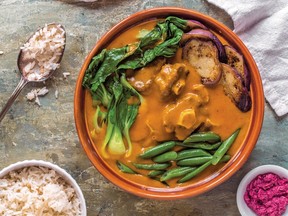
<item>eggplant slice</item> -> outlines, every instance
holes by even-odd
[[[185,45],[188,41],[192,39],[196,39],[211,40],[217,48],[218,50],[218,54],[220,62],[225,63],[227,63],[227,58],[224,46],[223,45],[216,35],[214,34],[210,31],[206,29],[192,29],[192,30],[188,32],[183,34],[180,43],[181,46]]]
[[[192,39],[187,42],[183,48],[182,53],[182,58],[188,60],[188,61],[196,70],[201,77],[203,85],[213,85],[217,84],[220,80],[222,75],[222,67],[218,57],[218,50],[214,43],[212,41],[208,41],[199,39]]]
[[[252,105],[251,98],[247,89],[244,85],[243,83],[243,79],[239,72],[234,68],[226,64],[222,63],[222,86],[223,84],[225,94],[229,97],[232,101],[242,112],[246,112],[250,110]]]
[[[247,89],[249,92],[250,88],[250,84],[251,80],[250,74],[245,64],[243,56],[237,51],[232,47],[228,45],[226,45],[224,46],[227,58],[227,64],[236,69],[240,74],[243,80],[244,85]]]
[[[187,20],[187,25],[189,30],[196,29],[208,29],[205,25],[198,21],[194,20]]]

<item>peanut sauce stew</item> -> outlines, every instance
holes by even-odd
[[[86,89],[85,102],[85,112],[86,122],[95,150],[101,155],[108,165],[119,175],[128,180],[151,187],[163,188],[168,186],[159,181],[151,179],[146,176],[150,170],[137,170],[132,163],[147,163],[147,161],[138,157],[143,151],[164,141],[173,140],[183,140],[191,134],[194,130],[207,131],[212,131],[221,136],[222,140],[227,139],[236,129],[241,128],[239,135],[228,152],[231,157],[236,153],[247,132],[251,116],[251,111],[245,112],[240,111],[225,93],[220,82],[213,86],[206,86],[202,84],[200,76],[188,62],[182,58],[182,49],[180,46],[177,51],[175,56],[170,58],[157,58],[146,66],[140,69],[126,71],[126,77],[129,83],[141,94],[144,99],[139,107],[138,114],[135,121],[130,129],[130,136],[133,148],[132,153],[128,156],[125,154],[117,155],[113,154],[103,155],[103,153],[101,145],[105,137],[107,125],[104,123],[101,130],[96,130],[94,126],[93,120],[96,110],[90,92]],[[152,30],[157,22],[154,19],[132,27],[113,40],[106,49],[117,48],[138,41],[137,35],[145,30]],[[177,183],[177,179],[172,179],[168,181],[169,187],[176,187],[189,184],[192,184],[218,170],[225,164],[221,163],[215,166],[211,166],[199,175],[187,182],[181,184]],[[130,174],[121,172],[115,162],[120,161],[140,174]],[[223,44],[227,43],[224,39],[217,35]],[[178,145],[175,150],[182,149]],[[126,145],[127,141],[123,138]]]

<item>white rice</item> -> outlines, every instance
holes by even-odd
[[[40,107],[41,105],[38,95],[39,96],[44,96],[50,91],[45,87],[41,88],[33,89],[29,92],[28,92],[26,96],[27,100],[31,101],[35,100],[35,103],[39,105]]]
[[[81,215],[80,202],[73,187],[64,180],[58,173],[51,169],[44,167],[38,167],[35,166],[31,167],[27,167],[16,171],[12,171],[0,180],[0,215],[6,216],[21,215],[64,216],[76,216]]]
[[[23,69],[23,74],[27,79],[31,81],[35,81],[40,80],[49,75],[51,71],[57,69],[60,65],[58,62],[61,57],[64,48],[65,42],[65,32],[60,25],[45,25],[45,27],[36,32],[30,39],[30,40],[21,47],[24,55],[23,60],[27,61],[27,63]]]
[[[63,75],[65,79],[69,76],[70,76],[70,73],[68,72],[63,72]]]
[[[56,88],[54,95],[55,93],[55,97],[57,100],[59,96],[59,92]]]

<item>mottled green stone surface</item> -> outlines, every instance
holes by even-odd
[[[74,89],[80,67],[86,56],[100,37],[115,24],[132,14],[143,9],[159,6],[174,6],[190,8],[211,16],[226,24],[229,28],[233,28],[233,24],[229,16],[223,11],[205,1],[187,0],[143,0],[99,0],[92,3],[85,3],[75,0],[0,0],[0,51],[4,52],[0,57],[0,108],[4,105],[16,86],[20,78],[16,62],[19,48],[38,27],[42,27],[45,23],[58,22],[65,26],[67,33],[67,42],[65,54],[60,67],[53,78],[44,83],[50,91],[46,96],[40,98],[41,107],[34,103],[26,100],[25,95],[34,88],[40,87],[44,84],[29,84],[21,93],[0,125],[0,169],[12,163],[26,159],[41,159],[56,163],[68,171],[77,181],[82,189],[86,199],[89,216],[120,215],[193,215],[197,216],[218,215],[239,215],[236,203],[236,190],[241,179],[250,169],[263,164],[277,164],[287,168],[288,154],[288,123],[287,118],[277,119],[269,105],[265,105],[265,117],[262,131],[257,145],[247,163],[230,179],[216,188],[198,197],[174,201],[157,201],[140,198],[125,192],[108,182],[91,164],[80,145],[75,128],[73,113],[73,103]],[[64,72],[72,73],[66,79],[62,76]],[[55,97],[55,91],[59,92],[58,100]]]

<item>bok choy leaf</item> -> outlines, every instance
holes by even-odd
[[[144,67],[158,57],[171,57],[175,55],[184,30],[187,31],[187,21],[176,17],[169,17],[157,23],[154,29],[140,38],[138,42],[121,47],[108,50],[104,49],[97,55],[92,60],[88,68],[85,73],[82,86],[89,90],[96,105],[99,106],[100,104],[107,109],[107,114],[103,115],[98,111],[99,120],[93,120],[97,123],[101,123],[104,121],[107,125],[106,134],[101,147],[103,155],[107,155],[107,150],[113,154],[124,155],[129,156],[132,151],[132,144],[130,138],[129,131],[137,116],[140,104],[143,103],[143,98],[129,83],[125,77],[125,73],[126,69],[135,69]],[[139,103],[132,104],[127,102],[131,97],[135,97],[139,99]],[[98,128],[101,127],[101,124],[96,124]],[[123,138],[123,137],[126,139],[126,146]]]

